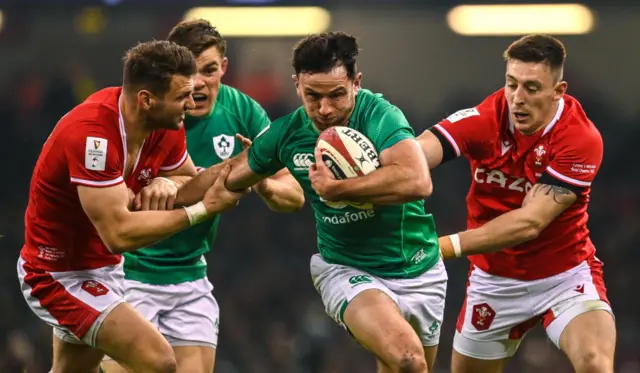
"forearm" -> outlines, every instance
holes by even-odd
[[[277,212],[295,212],[300,210],[304,204],[304,195],[302,190],[298,183],[291,177],[281,177],[277,174],[272,177],[264,180],[256,185],[255,189],[257,193],[271,210]]]
[[[198,174],[197,176],[189,178],[183,185],[179,187],[178,193],[174,204],[176,207],[183,206],[188,206],[196,203],[202,200],[203,197],[207,190],[212,186],[224,164],[222,163],[208,168]],[[180,176],[181,179],[187,177]]]
[[[177,176],[167,176],[166,178],[170,180],[179,188],[183,187],[185,185],[195,177],[193,176],[179,176],[175,175]]]
[[[392,204],[403,203],[426,198],[430,194],[432,189],[430,179],[410,168],[396,165],[384,166],[365,176],[341,180],[336,185],[335,197],[331,200],[342,201],[367,202],[375,204]]]
[[[541,229],[540,225],[534,220],[530,218],[530,213],[521,208],[506,213],[490,221],[478,228],[465,231],[458,233],[459,239],[459,245],[460,256],[465,256],[486,253],[496,251],[523,243],[533,239],[538,235]],[[450,236],[440,237],[440,244],[444,258],[456,256],[453,243]]]
[[[133,251],[143,247],[149,246],[178,232],[190,226],[190,220],[184,208],[168,211],[144,211],[128,212],[120,219],[113,226],[107,233],[111,236],[107,239],[103,238],[113,253],[120,253]]]

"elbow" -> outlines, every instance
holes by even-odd
[[[544,225],[541,221],[534,219],[529,219],[526,221],[525,228],[521,232],[521,241],[524,242],[530,241],[537,238],[541,233],[544,229]]]
[[[411,189],[409,197],[416,200],[425,199],[431,196],[433,192],[433,186],[432,182],[428,174],[421,177],[415,178],[413,185]]]
[[[272,211],[282,213],[292,213],[299,212],[304,207],[305,199],[303,194],[294,197],[281,204],[273,206],[270,206]]]
[[[305,197],[304,192],[301,186],[297,185],[296,186],[296,192],[294,200],[293,209],[291,212],[296,212],[300,211],[304,207],[305,201]]]
[[[105,245],[109,251],[113,254],[121,254],[132,251],[138,249],[138,247],[135,247],[132,241],[128,239],[126,233],[115,229],[100,235]]]
[[[109,251],[113,254],[121,254],[132,250],[131,245],[126,242],[126,240],[115,238],[108,239],[102,239]]]
[[[291,202],[287,212],[299,212],[303,208],[305,203],[305,199],[303,194],[301,194]]]

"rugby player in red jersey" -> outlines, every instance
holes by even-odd
[[[44,145],[33,173],[25,219],[25,241],[18,263],[18,273],[24,297],[35,314],[53,327],[53,373],[98,372],[100,361],[105,353],[134,372],[175,372],[176,362],[171,348],[163,336],[143,317],[123,301],[122,253],[152,244],[236,204],[240,194],[227,191],[223,186],[224,177],[207,191],[202,201],[192,206],[173,210],[173,204],[180,186],[196,175],[196,170],[186,150],[186,140],[182,123],[186,111],[195,107],[192,96],[196,66],[196,59],[188,49],[166,41],[155,41],[140,44],[127,52],[124,59],[123,86],[104,89],[94,94],[61,118]],[[149,196],[140,202],[157,211],[131,211],[134,195],[152,182],[167,185],[158,196]],[[165,193],[173,187],[174,193]]]
[[[466,297],[458,319],[452,361],[452,373],[499,373],[516,351],[525,333],[541,322],[549,337],[568,357],[577,372],[613,372],[616,331],[603,280],[602,264],[595,256],[595,248],[589,237],[587,208],[591,184],[602,162],[603,146],[601,136],[576,99],[566,94],[567,84],[562,78],[566,54],[564,45],[552,36],[528,35],[511,44],[504,54],[506,62],[506,87],[492,94],[476,107],[458,111],[422,134],[419,139],[431,168],[462,155],[470,161],[472,180],[467,198],[468,230],[440,238],[442,255],[446,258],[468,256],[471,263]]]

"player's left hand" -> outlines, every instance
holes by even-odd
[[[172,210],[174,207],[174,202],[178,192],[178,188],[176,184],[170,180],[162,177],[157,177],[152,180],[150,184],[141,190],[136,197],[135,202],[135,206],[136,210]]]
[[[328,201],[336,201],[335,186],[338,182],[335,178],[333,174],[323,161],[320,151],[316,147],[315,152],[315,163],[312,164],[309,169],[309,177],[312,187],[321,198]]]

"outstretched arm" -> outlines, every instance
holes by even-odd
[[[210,167],[202,171],[195,177],[180,188],[175,201],[175,206],[184,206],[193,204],[200,200],[206,191],[216,180],[220,172],[225,165],[231,166],[231,171],[225,182],[225,186],[230,190],[239,192],[248,188],[260,181],[266,178],[266,176],[257,174],[251,170],[248,162],[247,153],[247,149],[233,158],[222,163]]]
[[[478,228],[461,232],[457,234],[439,238],[443,258],[447,258],[465,256],[490,252],[517,245],[534,239],[559,215],[573,204],[577,200],[577,196],[571,189],[561,186],[538,183],[533,186],[524,199],[522,207],[508,212],[490,221]]]
[[[130,211],[128,207],[130,200],[129,191],[124,183],[102,188],[78,185],[78,194],[81,205],[105,244],[112,252],[117,253],[132,251],[142,247],[148,246],[212,216],[236,205],[242,194],[230,192],[225,188],[223,182],[231,170],[227,167],[220,172],[220,180],[212,185],[204,195],[202,201],[183,209],[164,211]]]

